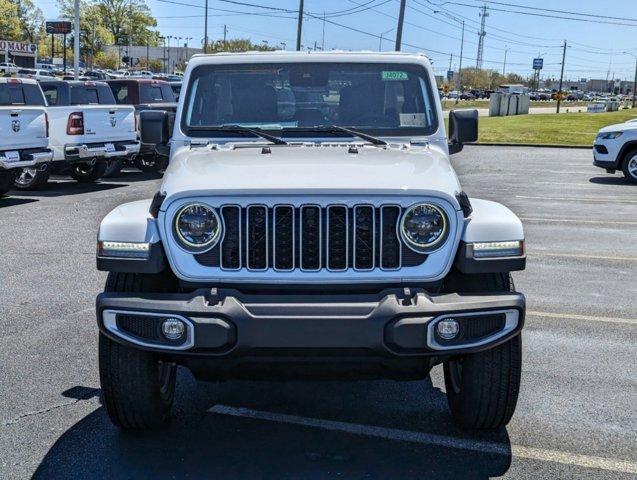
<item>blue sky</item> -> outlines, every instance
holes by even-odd
[[[541,77],[559,77],[562,41],[567,40],[565,79],[612,77],[633,80],[637,50],[637,9],[633,8],[634,0],[497,0],[504,3],[589,14],[597,17],[578,17],[589,21],[584,22],[503,12],[496,9],[520,10],[524,9],[491,3],[487,20],[483,66],[502,71],[505,53],[507,49],[506,71],[530,76],[532,58],[541,52],[546,64]],[[393,49],[400,0],[305,0],[305,9],[315,17],[306,16],[303,33],[303,45],[312,46],[323,43],[323,21],[319,18],[326,11],[324,49],[378,50],[380,40],[378,36],[383,33],[383,50]],[[447,15],[466,21],[465,42],[463,66],[475,66],[478,38],[480,0],[407,0],[403,42],[409,44],[403,51],[424,51],[433,61],[437,74],[443,74],[449,68],[450,54],[454,54],[452,64],[457,69],[460,46],[461,26]],[[271,10],[235,4],[231,1],[209,0],[209,36],[211,40],[221,38],[226,24],[229,38],[249,38],[254,42],[280,46],[285,41],[287,50],[295,47],[296,16],[284,10],[298,10],[298,0],[236,0],[242,3],[271,7],[281,10]],[[193,38],[189,45],[200,45],[203,37],[203,0],[145,0],[158,20],[161,34]],[[56,1],[52,0],[35,0],[47,18],[57,17]],[[346,10],[357,9],[359,3],[374,8],[352,14]],[[257,12],[262,15],[247,15],[236,12]],[[602,16],[619,17],[626,20],[606,19]],[[360,31],[349,30],[334,23],[342,24]],[[548,15],[561,16],[556,13],[544,12]],[[617,24],[632,22],[635,26]],[[189,5],[175,5],[172,1]],[[434,10],[445,12],[434,14]]]

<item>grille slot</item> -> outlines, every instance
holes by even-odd
[[[244,268],[254,271],[263,271],[269,268],[282,272],[298,270],[314,272],[324,269],[334,272],[350,270],[368,271],[378,268],[385,270],[397,270],[404,266],[418,266],[426,260],[427,255],[414,252],[406,247],[399,238],[398,227],[403,208],[395,204],[378,206],[362,204],[351,207],[337,204],[324,206],[310,204],[299,206],[281,204],[270,207],[259,204],[242,207],[232,204],[222,205],[219,210],[224,226],[224,236],[220,244],[213,251],[195,255],[196,262],[209,267],[220,267],[224,270],[239,270]]]
[[[335,271],[342,271],[347,269],[349,264],[349,247],[348,210],[346,206],[329,206],[327,209],[327,269]]]
[[[246,245],[247,267],[253,270],[266,270],[268,267],[268,211],[267,207],[260,205],[252,205],[247,208],[246,235]]]
[[[294,269],[295,265],[295,214],[293,206],[283,205],[279,205],[274,208],[273,221],[273,262],[275,270],[286,271],[290,271]]]
[[[321,267],[322,248],[321,241],[322,234],[321,213],[321,208],[318,206],[311,205],[309,206],[302,206],[300,211],[301,221],[300,261],[301,269],[308,271],[318,271]]]

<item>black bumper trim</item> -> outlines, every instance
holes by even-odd
[[[451,355],[488,349],[519,333],[524,323],[525,299],[521,293],[476,294],[469,296],[453,294],[440,294],[432,295],[419,291],[406,296],[402,289],[388,289],[377,294],[359,295],[248,295],[233,289],[214,291],[200,289],[191,293],[173,294],[105,293],[97,296],[97,322],[102,332],[120,343],[131,344],[125,339],[117,337],[104,327],[101,313],[106,310],[183,316],[193,323],[194,329],[194,346],[190,349],[178,352],[166,352],[161,346],[149,347],[130,344],[135,347],[180,356],[242,358],[260,352],[291,350],[309,355],[319,350],[364,350],[380,356],[399,357]],[[431,320],[444,315],[466,313],[479,314],[503,310],[514,310],[518,312],[517,326],[503,337],[479,346],[441,351],[427,347],[426,330]],[[413,351],[413,337],[403,346],[400,339],[406,335],[395,335],[390,331],[404,318],[413,319],[413,334],[421,337],[422,348]],[[228,339],[222,344],[215,340],[213,347],[199,332],[203,326],[216,325],[211,319],[221,319],[220,325],[231,325],[232,329],[223,327]]]

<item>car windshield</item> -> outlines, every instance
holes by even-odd
[[[235,125],[279,132],[283,129],[286,136],[305,136],[313,130],[325,136],[327,126],[338,125],[377,135],[398,136],[428,135],[436,131],[438,124],[433,92],[426,69],[416,64],[390,63],[303,63],[277,64],[208,65],[197,67],[192,72],[185,100],[185,114],[182,118],[182,128],[193,136],[225,136],[229,134],[212,127]],[[211,127],[208,132],[203,127]]]

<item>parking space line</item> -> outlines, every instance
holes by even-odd
[[[573,254],[557,252],[552,252],[540,250],[531,250],[527,252],[527,256],[532,258],[533,257],[540,257],[544,256],[553,257],[576,258],[582,259],[605,260],[628,262],[632,262],[637,261],[637,257],[630,257],[608,256],[599,255],[577,254]]]
[[[207,411],[216,414],[323,429],[390,440],[409,442],[471,451],[481,453],[494,454],[547,462],[551,462],[581,467],[598,469],[615,472],[637,474],[637,464],[622,460],[591,456],[524,446],[513,445],[509,446],[493,442],[468,439],[428,433],[321,419],[268,412],[244,408],[240,408],[223,405],[215,405]]]
[[[549,222],[562,223],[582,223],[586,224],[607,225],[637,225],[637,222],[627,221],[608,221],[588,220],[574,219],[552,218],[526,217],[520,217],[520,220],[527,221]]]
[[[563,313],[559,313],[535,311],[527,311],[525,315],[534,317],[564,319],[611,323],[616,323],[633,325],[637,325],[637,319],[612,317],[607,317],[584,315]]]
[[[516,195],[516,198],[525,199],[545,200],[556,201],[580,201],[585,202],[608,203],[637,203],[637,200],[622,199],[615,197],[556,197],[538,196],[534,196]]]

